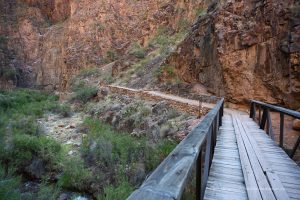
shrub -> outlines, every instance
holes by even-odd
[[[44,182],[40,185],[40,188],[37,194],[37,200],[56,200],[60,191],[60,188],[56,186],[50,185],[48,183]]]
[[[64,170],[62,174],[59,178],[58,185],[65,188],[73,189],[84,190],[88,187],[91,177],[91,171],[90,171],[85,167],[83,162],[81,159],[77,158],[69,158],[64,161],[63,166]]]
[[[184,19],[179,19],[179,20],[176,25],[178,30],[181,31],[183,31],[189,28],[190,24],[188,20]]]
[[[57,104],[52,108],[49,110],[51,111],[58,114],[62,117],[70,117],[72,113],[71,108],[72,107],[68,104]]]
[[[43,132],[42,131],[39,126],[36,122],[35,118],[31,116],[24,116],[20,115],[22,116],[17,116],[19,117],[15,120],[11,122],[11,126],[14,130],[14,132],[25,134],[38,136],[39,135]]]
[[[8,160],[10,165],[18,167],[19,169],[25,167],[30,164],[31,160],[35,157],[37,159],[41,159],[47,170],[50,171],[56,170],[59,168],[61,159],[61,148],[60,144],[53,140],[44,136],[38,137],[30,135],[22,134],[16,134],[13,139],[13,148],[6,152],[1,159]]]
[[[0,93],[0,109],[4,111],[6,110],[12,106],[12,102],[13,100],[10,96],[3,94]]]
[[[18,200],[22,198],[20,198],[20,194],[17,190],[20,182],[20,178],[16,177],[14,177],[9,173],[8,175],[5,171],[4,167],[0,164],[0,199],[11,200]]]
[[[98,75],[100,74],[99,70],[95,67],[91,67],[93,68],[88,68],[81,70],[77,77],[84,78],[94,75]]]
[[[205,12],[206,11],[202,8],[196,8],[195,11],[196,16],[202,16]]]
[[[115,50],[111,49],[109,49],[106,53],[107,57],[110,61],[114,61],[117,60],[118,56],[118,55]]]
[[[104,188],[104,190],[103,194],[99,197],[96,199],[101,200],[110,200],[114,199],[115,200],[119,200],[126,199],[131,193],[134,189],[133,186],[128,183],[128,182],[125,181],[116,186],[110,185]]]
[[[130,54],[134,55],[136,58],[144,58],[146,55],[145,49],[142,48],[138,43],[134,43],[133,46],[130,51]]]
[[[2,75],[4,77],[8,79],[14,79],[16,77],[17,73],[17,71],[15,69],[11,68],[3,70]]]
[[[165,139],[162,139],[154,148],[150,146],[146,146],[145,151],[145,166],[147,171],[151,171],[161,163],[165,157],[167,157],[176,146],[178,144],[174,141]]]
[[[98,90],[97,88],[92,86],[88,86],[83,82],[81,81],[73,87],[73,90],[75,93],[72,98],[73,101],[78,101],[82,103],[86,103],[87,102],[92,98],[96,96],[98,92]]]
[[[168,110],[167,114],[167,118],[170,119],[180,116],[180,114],[176,109],[172,108]]]
[[[98,31],[104,31],[105,30],[105,26],[100,22],[96,22],[95,25]]]

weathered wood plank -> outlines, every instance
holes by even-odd
[[[226,120],[226,121],[231,123],[223,123],[223,125],[220,129],[220,131],[217,142],[213,159],[206,189],[204,199],[228,199],[229,192],[231,194],[230,199],[248,199],[245,186],[239,157],[239,153],[237,149],[237,145],[234,131],[227,131],[233,129],[232,121],[227,120],[231,119],[230,115],[226,115],[222,118]]]
[[[248,157],[247,152],[244,145],[241,134],[239,133],[239,129],[237,123],[235,119],[233,119],[233,123],[236,131],[236,135],[237,141],[238,146],[241,159],[241,161],[244,177],[247,191],[249,199],[258,199],[256,200],[262,199],[256,179],[254,174]]]
[[[277,199],[283,199],[281,200],[289,199],[289,198],[278,176],[274,172],[272,168],[273,165],[270,165],[263,155],[254,139],[251,134],[246,134],[246,131],[247,133],[249,129],[242,123],[240,123],[241,125],[240,129],[241,128],[243,129],[242,134],[244,135],[245,139],[249,141],[256,156],[262,168],[264,173],[265,173],[269,183],[276,198]]]
[[[254,152],[255,155],[262,170],[264,174],[260,174],[260,176],[264,176],[261,178],[267,178],[267,180],[266,184],[270,185],[273,192],[276,198],[276,199],[280,199],[284,200],[289,198],[280,180],[277,175],[273,172],[273,170],[271,166],[267,161],[261,152],[256,142],[252,136],[251,134],[247,134],[248,130],[249,130],[247,126],[245,126],[242,122],[237,119],[240,123],[239,122],[239,127],[243,136],[247,151],[249,149],[248,155],[253,152]],[[263,195],[267,195],[266,197],[270,198],[269,194],[264,194],[262,190],[261,194]],[[255,163],[255,161],[253,162],[251,163]],[[251,156],[248,157],[251,158]],[[266,177],[264,175],[265,173]],[[258,178],[257,181],[259,181]]]

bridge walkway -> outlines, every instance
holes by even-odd
[[[300,167],[268,136],[264,130],[260,129],[258,125],[245,113],[239,113],[226,110],[223,117],[223,122],[218,134],[216,145],[208,179],[203,199],[293,199],[300,199]]]

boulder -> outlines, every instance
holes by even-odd
[[[300,132],[300,120],[299,119],[295,119],[293,122],[292,128],[295,130],[299,130]]]

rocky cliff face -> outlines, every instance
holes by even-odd
[[[222,0],[218,1],[208,0],[147,0],[141,1],[129,0],[112,1],[107,0],[0,0],[0,12],[3,13],[0,18],[0,88],[10,87],[14,85],[23,86],[33,86],[45,89],[67,90],[73,76],[82,69],[90,67],[101,67],[115,60],[120,69],[126,70],[127,56],[131,45],[135,43],[145,47],[161,26],[168,27],[168,34],[178,31],[178,25],[186,20],[192,22],[201,11],[202,15],[194,24],[187,37],[167,59],[163,64],[175,69],[175,73],[187,83],[200,84],[210,92],[220,96],[224,96],[233,103],[245,103],[247,99],[255,98],[272,103],[278,103],[295,108],[300,107],[300,9],[298,0],[287,0],[283,1],[275,0]],[[202,11],[210,4],[206,15]]]
[[[124,54],[132,43],[138,42],[142,45],[145,44],[152,34],[156,33],[157,28],[162,25],[176,28],[175,25],[180,19],[194,19],[196,15],[195,9],[202,6],[205,1],[195,0],[190,1],[178,0],[169,0],[165,1],[159,0],[148,0],[144,1],[126,0],[115,1],[107,0],[14,0],[6,1],[1,0],[1,10],[3,13],[0,33],[3,37],[6,43],[4,52],[11,51],[13,55],[11,60],[6,54],[7,62],[3,66],[8,66],[17,76],[11,79],[18,85],[33,86],[39,86],[42,88],[63,90],[67,88],[71,77],[81,69],[93,66],[99,67],[118,58]]]
[[[199,18],[188,37],[178,47],[176,51],[168,59],[165,63],[175,68],[180,77],[187,82],[196,83],[200,83],[207,87],[209,91],[220,96],[224,96],[230,101],[234,103],[245,103],[247,99],[258,99],[272,103],[278,103],[295,108],[300,107],[300,67],[299,63],[300,49],[300,9],[298,1],[290,0],[283,1],[269,0],[252,1],[238,0],[230,0],[226,1],[217,1],[210,6],[207,14]]]

